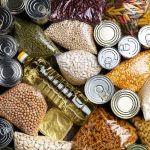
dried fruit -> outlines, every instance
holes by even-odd
[[[150,51],[148,50],[143,52],[142,52],[138,54],[138,55],[133,58],[129,60],[127,60],[123,62],[113,70],[107,74],[107,76],[114,84],[115,85],[119,88],[124,89],[129,89],[135,92],[139,91],[144,84],[147,80],[150,74]]]
[[[81,85],[85,83],[87,79],[88,79],[93,76],[99,74],[101,70],[100,66],[98,64],[96,56],[88,52],[81,50],[74,50],[72,51],[71,51],[58,55],[56,58],[62,74],[63,74],[64,78],[69,82],[74,85]]]

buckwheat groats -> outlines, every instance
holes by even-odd
[[[42,136],[30,136],[19,132],[15,132],[14,137],[15,150],[71,150],[72,144],[71,142],[61,141],[54,141],[49,138],[50,137]]]
[[[90,117],[85,124],[80,130],[77,134],[74,139],[73,150],[81,150],[85,149],[98,150],[119,150],[124,149],[128,146],[135,143],[137,139],[136,131],[135,128],[125,121],[117,119],[116,117],[110,114],[105,110],[102,108],[97,108]]]
[[[148,78],[150,74],[150,51],[148,50],[140,53],[136,56],[133,58],[129,60],[127,60],[123,62],[113,70],[107,74],[107,76],[114,84],[115,85],[119,88],[124,89],[129,89],[135,92],[139,91],[144,84]]]
[[[55,42],[61,46],[69,50],[81,49],[87,51],[88,51],[94,54],[97,54],[97,51],[96,46],[94,42],[93,35],[93,27],[83,22],[82,22],[75,20],[74,21],[70,20],[66,20],[61,22],[51,24],[47,29],[45,32],[46,36],[48,37]]]
[[[67,52],[66,52],[59,55],[56,58],[58,64],[62,74],[63,74],[64,78],[69,82],[74,85],[83,85],[86,81],[86,80],[95,75],[99,74],[101,70],[100,66],[98,64],[96,56],[95,56],[89,52],[81,50],[75,50]]]
[[[144,117],[138,117],[140,116],[133,118],[132,121],[133,122],[135,127],[136,127],[138,136],[142,143],[143,144],[149,149],[147,150],[150,150],[150,121],[146,121],[142,118]]]
[[[47,109],[47,105],[44,98],[43,97],[40,92],[35,89],[31,86],[22,83],[7,91],[7,92],[0,96],[0,116],[5,118],[8,120],[21,130],[26,133],[30,135],[34,135],[37,134],[39,127],[39,125],[44,117]]]

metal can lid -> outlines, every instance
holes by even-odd
[[[114,48],[104,48],[99,52],[98,57],[98,61],[102,68],[109,70],[113,69],[114,68],[120,63],[121,59],[121,57],[117,50]]]
[[[126,58],[132,58],[137,55],[140,51],[141,49],[139,41],[134,37],[130,36],[126,36],[124,37],[119,41],[118,46],[118,50],[121,55]]]
[[[5,57],[13,58],[16,54],[18,50],[18,46],[16,41],[13,37],[8,35],[3,35],[5,36],[0,36],[0,58],[7,58]]]
[[[90,101],[95,104],[104,104],[108,102],[112,97],[114,93],[115,89],[114,85],[112,83],[106,76],[102,75],[98,75],[96,76],[95,76],[89,79],[86,83],[84,88],[85,94]]]
[[[20,64],[16,60],[12,59],[3,59],[5,60],[1,60],[0,65],[0,85],[6,87],[11,87],[16,85],[20,80],[22,76],[22,68]]]
[[[118,90],[120,91],[116,92],[112,98],[111,103],[111,108],[115,115],[119,117],[120,118],[125,119],[129,119],[135,116],[139,112],[140,108],[140,102],[139,98],[136,93],[132,92],[134,91],[126,90]]]
[[[9,29],[11,28],[13,20],[13,17],[10,11],[7,9],[3,7],[0,7],[0,35],[2,35],[7,34]]]
[[[106,47],[111,47],[117,44],[121,37],[122,33],[121,34],[121,29],[119,25],[111,21],[103,21],[99,24],[101,25],[97,25],[94,30],[94,36],[95,40],[97,43],[98,44],[101,46]]]
[[[0,149],[3,148],[7,147],[11,142],[13,138],[14,130],[13,132],[13,127],[7,120],[0,118]]]
[[[143,145],[139,144],[136,144],[132,145],[128,147],[127,146],[127,150],[149,150]]]
[[[24,0],[15,0],[15,2],[11,0],[1,0],[1,4],[3,7],[7,7],[13,15],[19,14],[23,12],[25,7],[24,2]]]
[[[26,12],[29,16],[30,17],[33,19],[37,20],[49,15],[50,13],[50,1],[48,0],[27,0],[25,7]]]
[[[148,48],[150,48],[150,25],[149,25],[142,27],[139,31],[138,36],[139,42],[144,46]]]

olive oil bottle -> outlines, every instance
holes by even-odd
[[[78,125],[82,125],[82,124],[86,118],[92,111],[94,107],[93,106],[85,96],[78,90],[66,81],[59,73],[54,70],[46,60],[42,58],[36,59],[31,58],[27,53],[23,52],[21,52],[18,57],[19,61],[24,64],[24,75],[23,80],[28,83],[38,88],[49,102],[51,102],[68,116],[73,122],[74,123]]]

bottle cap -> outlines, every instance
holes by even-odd
[[[20,63],[23,63],[29,55],[25,52],[23,50],[18,56],[17,58]]]

